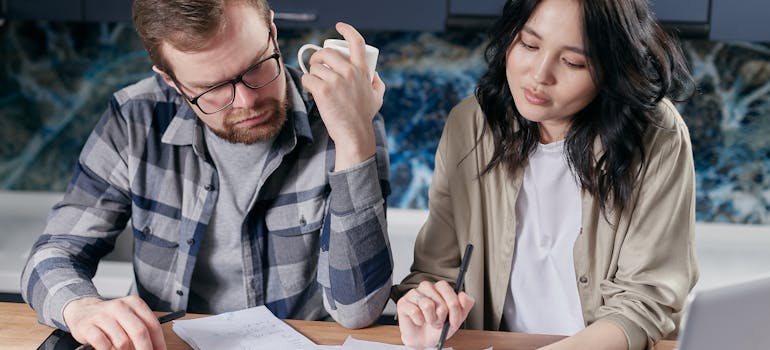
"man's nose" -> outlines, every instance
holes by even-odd
[[[257,90],[252,89],[246,86],[241,82],[234,85],[235,92],[234,93],[233,108],[250,108],[254,105],[254,101],[258,96]]]

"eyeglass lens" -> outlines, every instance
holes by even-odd
[[[238,82],[229,82],[206,92],[198,97],[197,102],[200,109],[206,113],[213,113],[225,108],[234,101],[235,93],[235,85]],[[270,83],[280,74],[278,60],[275,58],[271,58],[253,67],[242,75],[241,81],[248,87],[252,89],[258,89]]]

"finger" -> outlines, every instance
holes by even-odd
[[[314,75],[308,74],[304,74],[301,78],[302,85],[311,95],[316,96],[323,89],[324,83],[319,77]]]
[[[145,302],[140,298],[134,295],[129,301],[135,313],[144,325],[149,333],[152,349],[156,349],[161,350],[166,349],[164,335],[160,324],[156,316]]]
[[[426,297],[420,299],[419,305],[426,314],[426,321],[430,323],[435,328],[441,328],[447,315],[447,309],[445,301],[435,289],[431,283],[429,287],[424,287],[422,284],[418,287],[418,291]]]
[[[112,348],[112,343],[102,330],[94,325],[93,325],[87,329],[83,332],[84,339],[75,338],[77,341],[83,344],[88,344],[92,347],[97,350],[108,350]]]
[[[153,344],[151,338],[150,333],[145,324],[133,311],[128,313],[125,313],[118,317],[118,322],[127,335],[136,350],[152,350]]]
[[[338,74],[327,65],[323,63],[319,63],[317,64],[313,64],[310,66],[309,73],[310,74],[317,77],[322,80],[328,82],[332,82],[336,80],[340,75]]]
[[[335,27],[336,29],[348,43],[350,51],[351,62],[364,71],[368,70],[365,57],[365,40],[357,30],[349,24],[342,22],[338,22]]]
[[[472,308],[475,303],[475,299],[469,295],[464,292],[459,292],[458,299],[462,309],[460,313],[454,315],[454,317],[450,317],[450,325],[454,328],[458,329],[468,316]]]
[[[406,296],[401,298],[397,304],[397,312],[400,324],[402,319],[405,322],[410,322],[414,325],[419,327],[425,325],[425,319],[419,306],[412,301]]]
[[[347,55],[334,49],[325,48],[318,51],[311,56],[309,62],[312,72],[312,67],[321,65],[321,66],[325,65],[330,72],[338,75],[346,80],[353,80],[356,69]]]
[[[103,334],[108,338],[111,345],[108,349],[113,347],[119,350],[125,350],[130,349],[131,344],[131,340],[122,327],[115,319],[110,318],[99,322],[98,326]]]
[[[437,291],[441,296],[446,304],[450,325],[454,326],[459,318],[462,322],[464,316],[463,313],[464,311],[461,304],[457,294],[455,292],[454,288],[445,281],[441,281],[436,283],[435,287]]]
[[[377,71],[375,71],[372,83],[373,90],[375,91],[375,95],[377,96],[379,101],[382,101],[385,93],[386,87],[384,83],[381,79]]]

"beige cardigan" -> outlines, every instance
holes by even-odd
[[[681,309],[698,276],[694,250],[694,165],[688,131],[680,115],[668,100],[660,104],[660,121],[645,134],[644,140],[648,159],[632,202],[622,215],[609,214],[611,225],[605,220],[596,200],[584,191],[582,195],[582,228],[574,246],[575,274],[585,322],[589,325],[599,319],[611,320],[623,330],[629,341],[629,349],[651,348],[656,341],[675,331]],[[475,249],[465,280],[465,291],[477,300],[465,324],[472,329],[498,330],[501,319],[514,251],[516,219],[514,207],[522,179],[521,170],[512,176],[501,166],[483,176],[479,176],[491,158],[494,148],[490,131],[483,134],[484,116],[475,98],[469,96],[451,111],[440,141],[435,159],[435,171],[430,190],[429,215],[417,238],[412,273],[394,288],[394,295],[399,296],[422,281],[448,280],[452,284],[456,278],[462,252],[467,243],[474,243]],[[553,213],[556,221],[559,214]]]

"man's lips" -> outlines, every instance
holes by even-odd
[[[265,120],[268,114],[263,112],[239,121],[235,123],[235,126],[240,127],[248,127],[260,124],[261,123]]]
[[[524,88],[524,95],[527,101],[532,104],[537,105],[543,105],[548,104],[551,100],[546,94],[538,93],[528,88]]]

